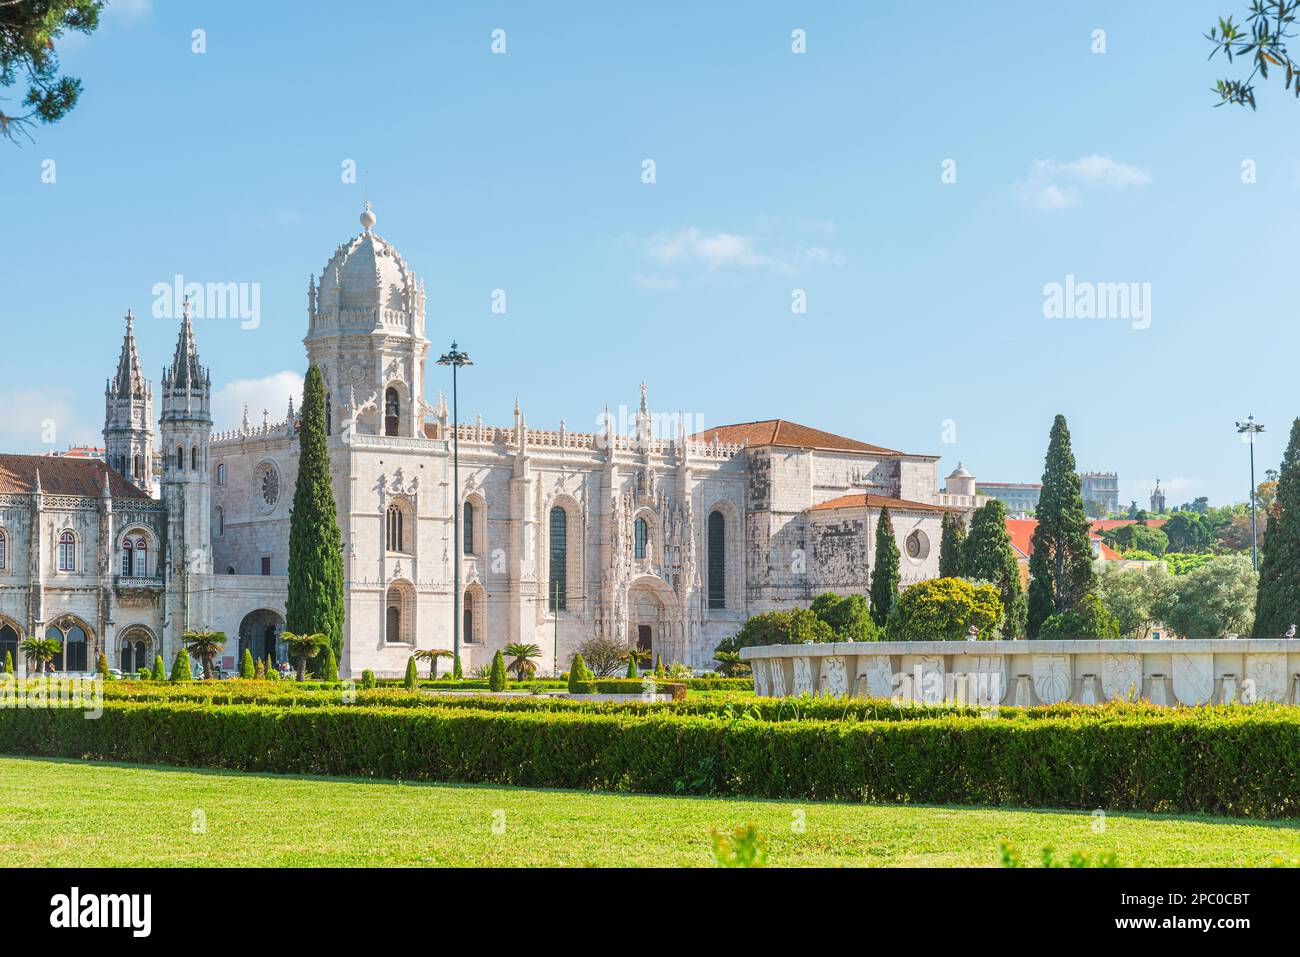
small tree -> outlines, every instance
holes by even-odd
[[[457,681],[463,680],[463,673],[461,660],[459,655],[453,655],[453,679]]]
[[[228,638],[224,633],[217,631],[184,632],[183,638],[186,650],[192,655],[198,658],[202,665],[205,680],[211,680],[213,676],[212,661],[222,650]]]
[[[1300,417],[1293,421],[1289,441],[1282,460],[1273,512],[1268,517],[1261,548],[1253,633],[1254,638],[1278,638],[1300,620]]]
[[[257,670],[250,648],[245,648],[243,653],[241,665],[241,677],[247,679],[253,679],[257,677]]]
[[[173,682],[189,682],[192,678],[192,667],[190,657],[186,648],[182,647],[176,654],[169,679]]]
[[[96,671],[101,679],[107,680],[109,672],[107,658],[105,653],[102,651],[97,655],[96,666]]]
[[[61,650],[61,644],[57,639],[29,636],[20,643],[20,649],[28,659],[29,671],[39,672],[52,670],[54,660]]]
[[[628,678],[635,678],[639,677],[637,652],[633,650],[627,653],[627,669],[625,675]]]
[[[335,682],[339,681],[339,674],[337,661],[332,647],[327,647],[326,652],[327,656],[325,661],[324,674],[324,680],[328,682]]]
[[[413,654],[417,660],[429,662],[429,679],[434,680],[438,679],[437,666],[438,660],[443,657],[453,657],[453,653],[449,650],[445,649],[420,649]]]
[[[719,672],[725,676],[730,677],[742,676],[750,671],[749,665],[741,659],[739,652],[721,650],[715,652],[714,658],[719,664]]]
[[[267,678],[278,677],[278,673],[273,660],[272,656],[269,652],[265,657],[264,671]]]
[[[1118,639],[1120,635],[1118,619],[1106,609],[1095,593],[1088,593],[1070,609],[1051,616],[1043,622],[1038,635],[1039,640],[1090,639]]]
[[[580,652],[574,656],[569,673],[568,688],[569,693],[581,693],[582,689],[579,685],[592,681],[594,677],[586,665]]]
[[[263,680],[267,678],[266,666],[262,660],[258,659],[255,664],[254,678],[257,680]]]
[[[403,687],[407,690],[415,690],[418,685],[418,679],[415,656],[410,656],[408,660],[403,682]]]
[[[1089,534],[1090,530],[1081,495],[1081,481],[1072,451],[1069,430],[1064,416],[1057,414],[1051,430],[1033,536],[1029,564],[1030,584],[1028,592],[1027,629],[1029,637],[1037,638],[1039,627],[1049,616],[1069,610],[1091,591],[1093,586],[1093,556]]]
[[[489,690],[496,692],[504,691],[507,685],[506,670],[502,651],[498,649],[493,657],[489,677]]]
[[[993,638],[1002,619],[1002,605],[997,589],[990,585],[974,585],[962,579],[952,578],[938,578],[919,583],[908,588],[899,598],[887,629],[889,639],[898,641],[937,640],[960,640],[969,637],[972,626],[980,639]]]
[[[838,642],[877,641],[882,637],[880,629],[872,620],[867,598],[861,595],[840,596],[830,591],[816,597],[808,610],[828,626],[833,633],[831,639]],[[820,640],[815,636],[808,636],[815,640]]]
[[[1003,607],[1003,632],[1006,637],[1015,638],[1024,634],[1027,609],[1017,558],[1006,529],[1005,505],[994,498],[978,509],[972,519],[970,531],[964,543],[961,564],[965,577],[992,583],[999,591]]]
[[[372,690],[378,685],[373,670],[366,669],[362,671],[361,686],[362,690]]]
[[[879,627],[885,626],[894,603],[897,599],[901,579],[900,556],[887,507],[882,507],[877,524],[875,536],[875,563],[870,582],[870,615]]]
[[[330,638],[325,634],[320,632],[300,635],[286,631],[281,633],[280,638],[286,643],[290,656],[297,661],[297,679],[301,682],[305,679],[307,660],[314,656],[324,648],[330,646]]]
[[[15,673],[13,658],[10,651],[6,650],[4,664],[4,673],[11,675]]]
[[[509,670],[515,674],[516,680],[522,681],[532,677],[536,671],[536,666],[532,659],[541,657],[542,651],[538,645],[530,643],[510,643],[505,650],[505,654],[510,655],[513,659],[509,666]]]
[[[152,680],[158,682],[162,682],[167,680],[167,674],[162,656],[160,654],[156,655],[152,675]]]

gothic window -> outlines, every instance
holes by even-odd
[[[128,577],[132,575],[133,559],[133,546],[131,541],[127,540],[123,545],[121,560],[121,575]]]
[[[0,570],[7,568],[7,537],[4,531],[0,529]]]
[[[137,577],[146,577],[148,573],[147,569],[148,549],[146,542],[142,539],[137,539],[135,543],[134,554],[134,575]]]
[[[143,477],[142,458],[140,455],[135,455],[133,462],[133,477],[138,480]]]
[[[58,544],[58,571],[75,572],[75,556],[76,542],[75,535],[70,531],[66,531],[61,534]]]
[[[563,507],[556,506],[551,509],[549,519],[549,569],[548,600],[550,611],[566,610],[567,605],[567,514]]]
[[[400,629],[401,619],[401,612],[399,607],[395,605],[388,605],[386,616],[386,640],[391,643],[397,643],[401,641]]]
[[[462,632],[464,643],[471,644],[475,642],[473,604],[473,596],[468,592],[464,596],[463,619],[463,627]]]
[[[473,503],[466,501],[463,506],[463,518],[462,522],[463,538],[463,550],[465,555],[471,555],[475,554],[474,539],[474,523],[475,511]]]
[[[218,505],[215,511],[215,519],[214,523],[216,530],[216,535],[219,537],[224,536],[224,508]]]
[[[255,491],[259,510],[264,514],[270,513],[276,506],[280,492],[280,477],[275,465],[270,462],[263,462],[258,468],[255,474]]]
[[[199,450],[197,446],[193,446],[191,449],[191,470],[197,472],[199,469]]]
[[[54,658],[53,665],[55,671],[83,672],[88,670],[88,638],[87,633],[80,623],[70,618],[59,622],[51,623],[47,628],[46,637],[54,640],[59,643],[59,649]]]
[[[216,484],[223,487],[226,483],[226,467],[224,463],[219,463],[216,468]]]
[[[19,662],[19,636],[14,627],[7,623],[0,623],[0,662],[6,661],[6,654],[15,662]]]
[[[708,520],[707,541],[708,607],[712,609],[724,609],[726,605],[726,520],[722,512],[715,510],[710,515]]]
[[[325,399],[325,430],[327,435],[332,435],[332,404],[330,395],[326,392]]]
[[[637,518],[634,524],[634,557],[637,559],[645,559],[647,555],[647,547],[649,535],[648,525],[644,518]]]
[[[387,536],[386,547],[388,551],[401,552],[406,551],[403,547],[403,513],[401,508],[395,504],[389,506],[387,510]]]
[[[184,467],[184,451],[183,446],[179,445],[176,447],[175,460],[175,468],[181,471]]]
[[[384,402],[385,412],[385,434],[391,436],[399,435],[400,419],[400,400],[396,389],[391,387],[386,390]]]
[[[388,587],[386,595],[385,626],[385,640],[389,643],[414,644],[413,634],[415,602],[415,593],[412,585],[405,581],[395,581]]]

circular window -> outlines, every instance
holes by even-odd
[[[266,462],[259,466],[256,473],[255,492],[259,508],[262,512],[269,512],[274,509],[278,501],[280,493],[280,478],[278,471],[272,463]]]
[[[919,530],[914,530],[908,536],[905,543],[906,553],[910,560],[920,562],[927,557],[930,549],[929,540],[925,533]]]

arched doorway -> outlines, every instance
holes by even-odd
[[[129,677],[144,669],[151,669],[153,664],[154,646],[152,635],[142,626],[129,626],[122,631],[119,643],[119,668],[125,677]]]
[[[285,621],[281,613],[268,609],[259,609],[246,614],[239,625],[239,647],[236,668],[242,662],[245,649],[250,651],[255,661],[265,661],[269,655],[274,665],[289,659],[285,643],[278,638],[285,629]]]
[[[46,630],[46,637],[54,639],[59,642],[60,648],[53,661],[53,671],[58,672],[86,672],[90,670],[90,649],[91,637],[89,627],[82,621],[74,616],[65,615],[50,623]]]
[[[20,654],[19,650],[20,638],[20,630],[16,623],[9,619],[0,618],[0,668],[5,664],[7,655],[17,671],[20,666]]]
[[[657,578],[647,577],[636,580],[628,589],[629,646],[637,648],[642,661],[649,660],[652,664],[656,653],[667,660],[670,651],[669,644],[670,619],[669,610],[673,596],[667,585]]]

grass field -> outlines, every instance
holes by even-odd
[[[1121,866],[1249,866],[1300,859],[1300,824],[1134,814],[1107,815],[1104,833],[1094,833],[1092,816],[1082,813],[911,806],[876,806],[651,796],[498,787],[417,784],[231,773],[73,761],[0,757],[0,859],[6,866],[418,866],[711,865],[710,833],[753,821],[768,840],[768,866],[996,866],[1002,840],[1032,859],[1046,845],[1061,853],[1115,850]],[[802,815],[804,832],[793,829]]]

